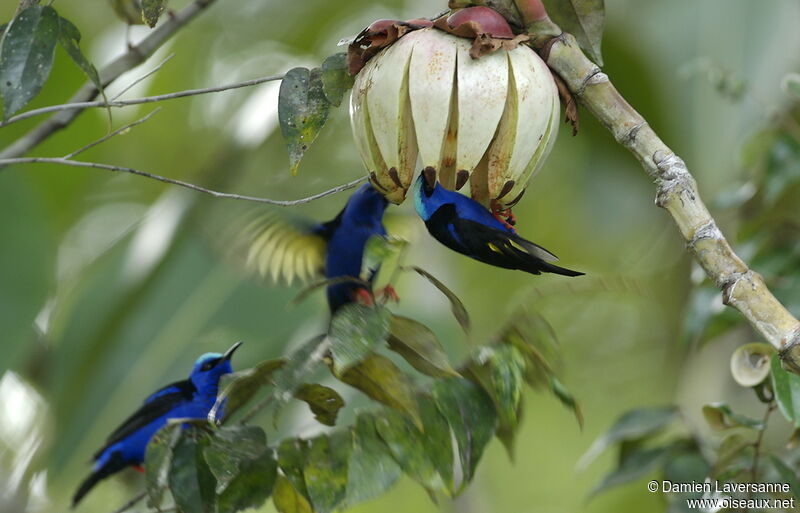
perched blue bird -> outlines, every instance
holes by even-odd
[[[378,269],[369,269],[366,276],[362,276],[362,263],[365,246],[371,237],[388,235],[382,221],[389,202],[370,184],[366,183],[353,193],[345,206],[333,220],[321,224],[272,212],[261,212],[235,235],[238,241],[232,244],[232,252],[239,252],[242,240],[247,246],[245,266],[257,271],[263,276],[270,275],[274,282],[282,278],[290,285],[296,277],[304,282],[319,275],[329,279],[343,278],[327,287],[327,299],[332,313],[344,305],[355,301],[372,302],[371,286]],[[391,295],[394,290],[386,290]],[[348,277],[356,280],[347,281]]]
[[[120,425],[108,438],[105,445],[93,456],[94,464],[92,473],[83,481],[74,495],[72,503],[73,508],[101,480],[129,466],[138,467],[143,463],[147,444],[157,431],[172,418],[205,419],[217,400],[219,379],[224,375],[232,372],[230,359],[242,342],[237,342],[223,354],[209,353],[202,355],[196,362],[188,379],[173,383],[162,388],[148,397],[142,406]]]
[[[537,275],[546,272],[569,276],[578,276],[584,274],[551,264],[557,257],[543,248],[519,236],[511,226],[498,219],[479,203],[460,193],[448,190],[432,179],[433,187],[429,184],[424,174],[420,174],[414,185],[413,191],[415,209],[424,222],[430,234],[447,247],[471,258],[495,266],[510,269],[516,269]]]

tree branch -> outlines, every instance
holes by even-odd
[[[78,149],[71,152],[63,157],[64,160],[69,160],[93,147],[98,145],[113,137],[147,121],[161,109],[160,106],[145,116],[133,122],[123,126],[92,142]]]
[[[173,16],[164,18],[164,22],[140,42],[101,70],[99,74],[104,87],[111,83],[124,73],[134,68],[143,62],[182,27],[193,19],[216,0],[196,0]],[[0,159],[10,159],[21,157],[57,131],[69,125],[83,110],[75,108],[55,114],[18,139],[0,152]],[[76,92],[70,100],[71,103],[91,101],[98,93],[97,88],[89,81]]]
[[[292,206],[308,203],[324,197],[350,189],[367,179],[366,175],[350,182],[308,197],[295,200],[276,200],[258,197],[220,192],[187,182],[162,176],[132,168],[92,162],[77,161],[62,157],[58,158],[48,158],[32,157],[24,158],[0,159],[0,168],[13,164],[42,163],[58,164],[67,166],[100,169],[108,171],[127,173],[182,187],[218,198],[246,201],[269,204],[283,207]]]
[[[10,118],[5,122],[0,122],[0,128],[16,122],[43,114],[53,112],[75,110],[82,110],[88,108],[122,107],[157,102],[184,97],[218,92],[257,85],[263,83],[282,79],[285,74],[278,74],[214,87],[187,90],[128,100],[95,101],[79,102],[71,102],[64,104],[48,106],[28,111]]]
[[[542,52],[548,65],[565,81],[573,94],[614,135],[615,139],[637,157],[645,170],[655,181],[657,189],[656,204],[669,212],[687,244],[689,250],[708,275],[722,291],[724,303],[737,309],[762,336],[780,351],[784,364],[795,373],[800,373],[800,323],[769,291],[762,277],[751,269],[736,255],[716,224],[698,193],[695,181],[683,161],[669,149],[637,111],[627,103],[604,73],[582,53],[573,35],[564,33],[548,42]]]

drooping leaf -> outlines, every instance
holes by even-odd
[[[172,454],[173,448],[181,436],[181,426],[177,424],[171,424],[159,430],[151,439],[146,447],[144,469],[145,467],[145,481],[148,498],[147,503],[148,507],[155,508],[160,507],[165,489],[168,487],[168,476],[172,461]]]
[[[388,342],[390,349],[401,355],[411,365],[417,370],[427,375],[435,377],[447,377],[459,375],[452,367],[440,343],[433,332],[426,326],[409,318],[398,316],[391,316]]]
[[[203,430],[195,426],[190,426],[182,430],[182,435],[173,448],[172,464],[168,476],[169,489],[174,499],[177,511],[181,513],[215,513],[216,497],[214,492],[216,484],[214,476],[211,472],[203,456],[203,451],[210,444],[209,435]]]
[[[775,395],[775,399],[783,415],[797,427],[800,427],[800,376],[785,371],[781,366],[780,362],[780,358],[777,354],[772,357],[771,365],[772,387]]]
[[[351,507],[359,503],[375,498],[391,488],[401,475],[401,468],[392,457],[387,446],[379,436],[375,426],[377,415],[371,412],[358,414],[355,426],[352,431],[352,450],[348,466],[347,494],[346,503],[347,507]]]
[[[752,436],[746,437],[740,432],[734,432],[724,438],[717,449],[716,454],[716,459],[710,471],[711,476],[717,478],[730,470],[731,466],[739,460],[743,459],[750,460],[752,449],[754,444]]]
[[[466,334],[470,333],[470,321],[469,314],[458,296],[454,293],[439,280],[425,270],[419,267],[413,266],[408,268],[413,270],[425,278],[441,292],[445,295],[450,302],[452,311],[454,316]]]
[[[369,280],[372,274],[384,261],[400,252],[408,243],[406,240],[395,237],[387,237],[379,235],[373,235],[368,239],[364,248],[364,252],[362,260],[362,267],[360,275],[361,279],[365,281]]]
[[[544,4],[551,19],[564,31],[573,34],[580,45],[598,65],[602,65],[601,45],[605,19],[604,0],[544,0]]]
[[[572,394],[555,376],[550,376],[550,382],[551,390],[556,397],[566,406],[571,409],[581,429],[583,428],[584,420],[582,410],[579,403]]]
[[[703,482],[710,472],[710,466],[706,460],[700,452],[695,450],[686,450],[684,451],[673,451],[664,466],[664,477],[674,483]]]
[[[277,475],[277,464],[274,454],[270,451],[264,451],[259,456],[243,461],[241,465],[239,474],[231,480],[225,490],[217,498],[217,513],[234,513],[247,509],[260,507],[271,496]]]
[[[672,448],[670,445],[648,449],[639,449],[634,451],[623,461],[619,467],[610,473],[592,490],[591,495],[595,495],[611,487],[630,482],[651,473],[657,468],[665,463]]]
[[[341,381],[358,389],[369,397],[399,411],[407,416],[418,428],[423,429],[413,384],[410,378],[405,374],[390,360],[384,356],[375,353],[371,353],[359,363],[353,366],[340,376]]]
[[[560,359],[558,345],[558,340],[554,330],[550,324],[542,315],[528,307],[523,306],[514,313],[500,332],[497,338],[498,342],[512,345],[518,349],[525,357],[528,363],[525,376],[526,381],[531,387],[548,386],[552,389],[551,381],[554,377],[555,367]]]
[[[159,18],[165,9],[166,8],[167,0],[141,0],[142,6],[142,17],[146,24],[151,28],[155,27]]]
[[[774,454],[769,454],[770,461],[780,476],[782,482],[787,484],[791,487],[792,496],[796,499],[800,499],[800,481],[796,472],[784,462]]]
[[[320,335],[299,346],[286,357],[286,362],[273,376],[272,380],[275,386],[274,394],[280,404],[288,402],[293,396],[296,389],[305,382],[308,375],[314,372],[322,361],[331,343],[325,335]]]
[[[278,111],[280,127],[289,152],[291,174],[296,175],[299,164],[304,154],[316,138],[326,122],[330,105],[324,94],[321,69],[294,68],[286,73],[280,85]]]
[[[345,405],[345,402],[339,394],[331,388],[318,384],[303,384],[295,392],[295,398],[307,403],[315,417],[321,423],[328,426],[334,426],[340,409]]]
[[[484,389],[492,400],[495,406],[500,424],[500,429],[504,428],[508,431],[513,432],[518,424],[518,414],[524,381],[525,367],[525,360],[521,353],[513,346],[505,345],[482,346],[471,359],[468,367],[469,372]]]
[[[305,483],[304,470],[309,457],[310,445],[309,441],[301,439],[293,438],[284,440],[279,444],[277,452],[279,467],[290,483],[294,490],[307,500],[308,498],[308,491]]]
[[[673,407],[657,407],[653,408],[644,408],[631,410],[622,415],[608,431],[597,439],[580,459],[578,463],[578,467],[584,468],[608,447],[618,442],[642,439],[659,431],[675,420],[679,414],[678,410]]]
[[[329,435],[323,435],[310,440],[310,447],[308,453],[308,458],[304,471],[305,481],[311,503],[316,513],[328,513],[337,509],[344,503],[347,494],[348,472],[348,462],[351,450],[351,436],[349,430],[333,432]]]
[[[300,494],[284,476],[278,475],[273,492],[273,501],[276,508],[279,513],[313,513],[310,503]]]
[[[223,386],[215,405],[209,413],[209,420],[213,422],[220,417],[220,409],[224,410],[224,419],[230,418],[233,414],[246,404],[260,391],[262,387],[270,385],[273,374],[287,363],[285,359],[275,359],[262,362],[252,368],[231,374],[226,380],[228,385]]]
[[[330,56],[325,59],[321,67],[322,73],[321,77],[323,84],[324,93],[329,103],[337,107],[341,104],[343,98],[346,91],[353,87],[354,77],[349,74],[348,70],[346,53],[342,52]]]
[[[224,492],[228,486],[242,471],[243,465],[248,461],[259,457],[267,451],[266,436],[261,428],[257,426],[239,425],[222,427],[214,432],[209,445],[203,450],[205,459],[217,482],[216,493],[220,494]]]
[[[379,435],[388,448],[392,456],[406,474],[430,492],[444,491],[448,489],[444,479],[439,470],[443,463],[440,459],[437,463],[439,451],[435,453],[429,452],[430,443],[426,443],[427,431],[423,432],[404,416],[392,410],[383,410],[375,420],[375,426]],[[445,431],[448,439],[445,448],[449,449],[449,431]]]
[[[82,70],[104,97],[104,89],[99,76],[98,72],[93,64],[84,55],[79,45],[81,38],[81,34],[75,25],[63,17],[59,17],[59,33],[58,42],[67,53],[76,65]]]
[[[747,387],[752,387],[761,383],[769,376],[771,368],[771,358],[775,351],[771,345],[763,343],[751,343],[740,347],[734,352],[731,358],[731,372],[736,382],[741,385]]]
[[[59,36],[59,16],[51,6],[32,5],[19,12],[6,31],[0,55],[0,96],[2,96],[4,109],[3,114],[5,121],[21,109],[38,94],[49,76],[53,63],[55,46]]]
[[[357,303],[350,303],[340,308],[334,315],[331,321],[328,335],[333,363],[334,374],[340,376],[349,369],[360,362],[374,349],[384,342],[388,336],[390,312],[380,305],[368,306]]]
[[[759,430],[764,428],[763,422],[740,414],[734,413],[728,405],[723,403],[715,403],[704,405],[702,409],[704,417],[709,425],[715,430],[720,431],[738,427],[742,427]]]
[[[497,415],[490,397],[486,393],[480,386],[468,380],[460,378],[449,378],[436,381],[433,387],[433,396],[438,409],[448,422],[458,445],[458,452],[464,477],[463,484],[467,483],[471,480],[478,462],[485,447],[494,435],[497,424]]]

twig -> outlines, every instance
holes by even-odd
[[[147,491],[142,491],[130,499],[129,501],[119,508],[113,511],[112,513],[122,513],[130,509],[147,496]]]
[[[793,372],[800,374],[800,323],[770,292],[761,276],[750,269],[734,252],[700,197],[695,180],[684,163],[657,135],[642,116],[622,97],[605,74],[583,54],[572,35],[565,33],[547,41],[540,49],[547,63],[567,84],[573,94],[614,136],[618,143],[635,155],[657,186],[656,204],[670,213],[690,251],[709,277],[721,289],[724,303],[737,309],[764,338],[780,351],[783,362]],[[540,43],[544,39],[535,35],[534,40]]]
[[[141,41],[101,70],[99,74],[104,87],[110,84],[121,75],[142,63],[181,28],[216,0],[196,0],[172,16],[164,18],[164,22],[154,29]],[[10,159],[20,157],[28,152],[57,131],[69,125],[80,113],[83,109],[72,109],[56,113],[0,152],[0,159]],[[71,98],[70,102],[86,102],[96,97],[99,90],[88,80]]]
[[[31,110],[9,118],[6,122],[0,123],[0,128],[25,119],[52,112],[91,108],[123,107],[157,102],[190,96],[219,92],[251,86],[282,79],[285,74],[276,74],[231,84],[207,88],[193,89],[129,100],[73,102],[59,105],[54,105]]]
[[[182,187],[218,198],[255,202],[287,207],[308,203],[324,197],[350,189],[367,179],[366,176],[311,196],[295,200],[276,200],[265,198],[220,192],[180,180],[165,177],[136,169],[99,163],[70,160],[66,158],[46,158],[32,157],[24,158],[0,159],[0,167],[14,164],[37,163],[45,163],[65,165],[75,167],[100,169],[115,172],[123,172]]]
[[[265,408],[271,404],[275,397],[272,393],[264,398],[255,405],[253,407],[245,416],[240,419],[240,424],[245,424],[251,421],[261,410]]]
[[[154,115],[162,109],[158,107],[144,117],[115,130],[101,138],[86,145],[62,157],[64,160],[68,160],[89,149],[104,142],[109,139],[115,136],[147,121]]]
[[[175,56],[175,53],[170,53],[164,60],[151,70],[145,74],[135,80],[130,84],[124,88],[116,95],[110,100],[112,101],[116,100],[120,97],[126,92],[161,69],[165,64]]]

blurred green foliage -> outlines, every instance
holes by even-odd
[[[297,291],[255,283],[222,260],[214,248],[214,222],[222,202],[131,176],[47,165],[28,165],[0,170],[0,325],[2,332],[0,399],[0,485],[3,511],[61,511],[87,466],[86,461],[108,432],[153,389],[186,375],[197,354],[245,341],[234,362],[237,370],[282,355],[324,329],[327,320],[322,295],[290,309],[286,306]],[[630,408],[677,403],[693,441],[669,446],[674,464],[663,471],[698,468],[697,444],[747,457],[734,439],[721,447],[703,418],[702,405],[723,401],[744,416],[760,418],[764,408],[752,392],[735,384],[727,362],[736,346],[752,341],[755,335],[728,311],[692,267],[667,216],[652,206],[653,188],[637,163],[585,112],[580,135],[573,139],[565,128],[548,163],[516,210],[520,233],[556,251],[569,266],[588,272],[580,281],[517,274],[466,260],[434,243],[419,224],[405,262],[423,266],[454,290],[471,314],[471,341],[484,344],[519,303],[528,305],[550,323],[561,342],[566,382],[582,403],[586,429],[580,431],[569,413],[545,394],[526,394],[513,466],[499,443],[489,443],[471,486],[457,499],[431,503],[423,490],[404,477],[392,491],[354,511],[559,511],[620,512],[664,509],[666,501],[644,487],[656,467],[587,501],[590,492],[618,463],[608,451],[580,472],[575,464],[598,435]],[[607,26],[603,43],[604,68],[623,94],[690,166],[726,234],[793,313],[800,312],[798,249],[798,117],[780,83],[797,65],[799,6],[790,0],[756,3],[737,0],[654,2],[606,0]],[[285,199],[307,196],[363,175],[350,135],[346,108],[332,109],[328,125],[304,158],[299,177],[290,177],[287,153],[277,126],[277,83],[170,102],[149,122],[86,152],[85,159],[128,166],[229,191]],[[305,2],[220,0],[146,63],[108,88],[109,97],[172,53],[176,55],[160,71],[125,94],[127,98],[214,85],[317,65],[337,51],[336,42],[378,18],[410,18],[437,14],[439,7],[420,0]],[[445,298],[425,281],[405,273],[395,285],[403,300],[395,312],[430,325],[453,362],[471,352]],[[125,50],[126,25],[104,4],[90,10],[75,0],[59,0],[54,7],[82,31],[81,49],[98,68]],[[62,156],[108,132],[107,113],[100,109],[82,114],[70,128],[52,136],[33,155]],[[28,109],[65,102],[86,77],[58,47],[50,77]],[[126,472],[100,485],[80,508],[84,511],[110,511],[142,487],[142,477]],[[283,414],[271,442],[289,433],[311,436],[324,431],[306,405],[295,400]],[[763,433],[763,447],[779,456],[792,429],[776,415]],[[346,200],[341,194],[295,209],[318,220],[332,217]],[[684,73],[705,63],[734,72],[746,86],[722,86],[718,74]],[[0,147],[5,147],[41,121],[41,117],[0,128]],[[347,403],[338,422],[353,423],[360,398],[330,382]],[[145,105],[112,112],[115,127],[142,116],[154,107]],[[15,2],[0,4],[0,23],[12,17]],[[775,472],[787,476],[783,458],[770,459]],[[134,42],[150,30],[139,25],[130,30]],[[664,451],[639,457],[659,460]],[[395,210],[412,215],[408,203]],[[289,492],[278,479],[282,499]]]

